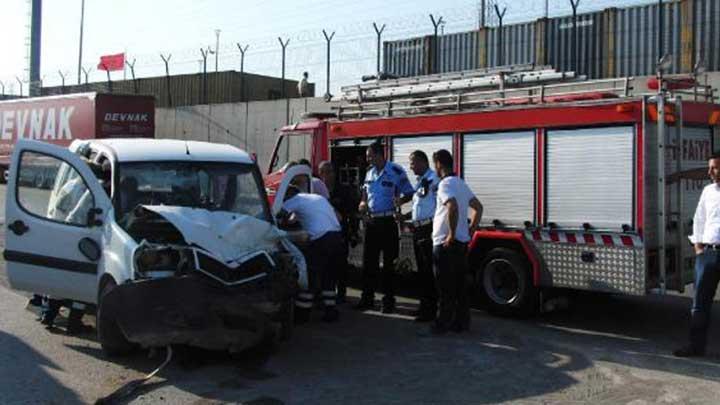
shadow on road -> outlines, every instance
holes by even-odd
[[[64,386],[48,372],[48,369],[61,371],[57,365],[15,337],[0,331],[0,345],[3,349],[0,353],[0,403],[50,403],[79,404],[83,403],[76,393]]]

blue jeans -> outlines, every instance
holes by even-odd
[[[705,350],[710,319],[711,309],[713,301],[720,277],[720,252],[712,249],[706,249],[704,252],[696,257],[695,266],[695,287],[693,303],[691,313],[690,344],[693,348],[701,351]]]

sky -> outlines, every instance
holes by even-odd
[[[215,48],[216,30],[220,29],[219,70],[239,70],[240,58],[237,43],[249,46],[245,61],[246,71],[280,77],[281,71],[281,49],[277,38],[290,39],[287,49],[286,78],[298,79],[303,71],[310,72],[310,80],[319,83],[317,94],[324,93],[326,48],[322,30],[337,33],[332,41],[331,91],[335,92],[339,86],[357,83],[362,75],[375,71],[375,33],[371,23],[387,24],[382,40],[400,39],[430,34],[433,28],[428,15],[442,16],[446,22],[442,28],[445,33],[471,30],[477,27],[479,0],[302,0],[85,0],[83,66],[90,70],[89,81],[104,81],[105,75],[95,69],[101,55],[126,52],[128,61],[135,61],[136,76],[141,77],[162,75],[165,68],[159,53],[170,54],[170,74],[199,72],[200,48]],[[41,75],[44,85],[59,85],[63,73],[68,84],[77,82],[81,0],[43,0]],[[16,77],[26,81],[26,43],[28,35],[28,0],[1,0],[3,5],[0,17],[0,79],[6,92],[18,94],[19,88]],[[505,23],[535,20],[544,13],[545,0],[486,0],[507,8]],[[580,0],[579,12],[644,3],[650,0]],[[549,0],[550,16],[571,14],[570,0]],[[113,80],[119,80],[130,71],[113,73]],[[208,70],[216,69],[213,55],[208,59]]]

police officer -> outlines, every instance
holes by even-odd
[[[367,215],[363,257],[363,292],[360,300],[356,307],[360,311],[374,308],[374,295],[376,288],[380,253],[383,252],[383,270],[382,285],[384,295],[382,313],[391,313],[395,312],[394,269],[394,263],[398,257],[399,247],[399,234],[398,227],[395,221],[396,197],[412,195],[414,191],[403,168],[396,164],[385,159],[383,147],[380,143],[374,143],[366,149],[366,158],[371,167],[366,173],[362,196],[359,206],[359,213]]]
[[[435,320],[437,308],[437,289],[433,272],[432,253],[433,246],[432,241],[432,225],[436,207],[436,199],[438,187],[440,180],[436,173],[430,169],[428,157],[422,150],[416,150],[410,154],[410,168],[416,177],[415,192],[410,196],[400,199],[399,204],[404,204],[412,199],[411,228],[413,232],[413,243],[420,285],[420,305],[415,318],[415,322],[429,322]]]

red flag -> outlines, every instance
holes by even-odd
[[[100,57],[100,62],[97,66],[97,70],[113,71],[124,70],[125,58],[124,52],[119,54],[109,55],[105,55]]]

